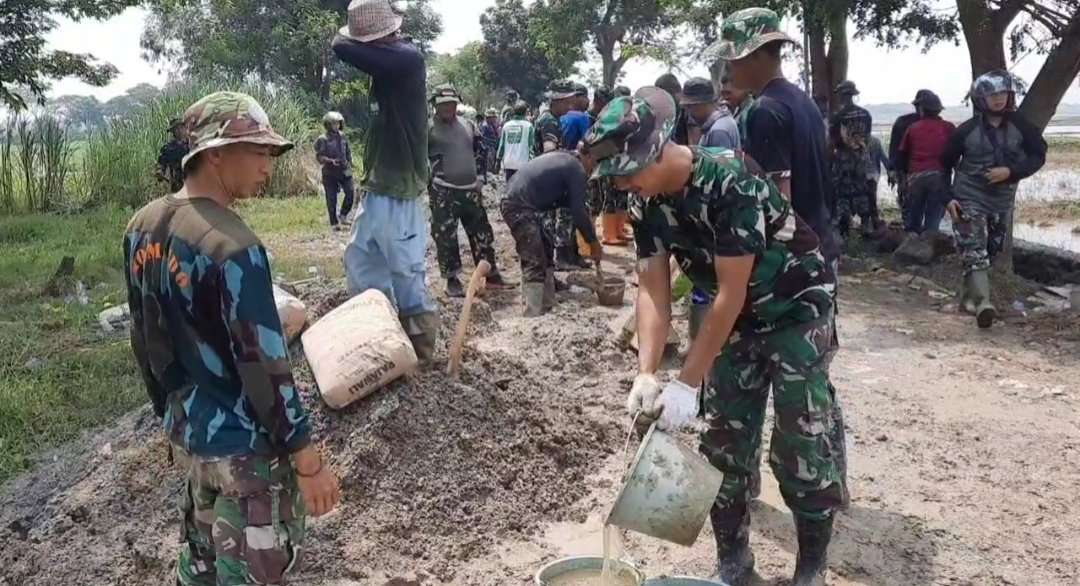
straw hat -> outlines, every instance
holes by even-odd
[[[391,5],[389,0],[351,0],[347,12],[348,24],[340,29],[339,33],[343,36],[361,42],[369,42],[386,36],[396,32],[400,29],[403,19]]]

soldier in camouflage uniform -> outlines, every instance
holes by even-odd
[[[732,112],[739,132],[741,144],[748,144],[747,122],[756,102],[754,96],[749,91],[736,87],[732,82],[730,77],[726,74],[721,77],[721,95],[728,107]]]
[[[491,267],[486,281],[489,289],[501,289],[507,285],[498,270],[494,250],[494,234],[483,203],[479,155],[484,152],[480,132],[472,121],[457,115],[460,98],[452,85],[440,85],[431,98],[435,113],[429,124],[428,153],[431,169],[428,186],[432,237],[435,243],[440,272],[446,283],[447,296],[460,298],[466,295],[460,279],[462,267],[457,235],[459,220],[467,235],[475,264],[487,259]]]
[[[123,241],[129,306],[132,314],[131,345],[156,414],[161,417],[176,460],[187,473],[187,488],[182,506],[182,546],[177,565],[177,584],[184,586],[217,586],[281,584],[300,567],[306,515],[320,516],[334,507],[340,496],[337,478],[324,464],[312,441],[310,422],[294,384],[286,341],[276,309],[268,256],[261,242],[230,208],[235,201],[252,197],[271,172],[272,160],[294,146],[274,131],[264,110],[249,95],[221,91],[205,97],[186,109],[182,127],[191,133],[191,150],[182,160],[186,183],[178,193],[153,201],[133,215]]]
[[[188,137],[181,118],[173,118],[170,122],[169,130],[172,138],[160,149],[157,161],[157,169],[158,177],[169,184],[170,192],[175,193],[183,187],[184,175],[181,162],[189,151]]]
[[[618,98],[606,107],[584,142],[588,156],[596,162],[595,175],[613,177],[617,186],[632,191],[631,213],[639,262],[638,330],[640,338],[639,371],[628,398],[628,409],[639,425],[655,422],[658,429],[673,430],[690,425],[702,410],[708,429],[702,433],[700,450],[725,478],[710,515],[717,541],[718,569],[713,579],[737,586],[751,577],[755,560],[749,548],[749,486],[762,431],[770,386],[776,414],[769,458],[783,497],[795,516],[799,546],[794,585],[822,586],[834,512],[841,503],[841,482],[831,455],[829,433],[832,403],[827,370],[834,283],[814,232],[793,213],[790,202],[752,159],[737,151],[680,146],[670,140],[675,114],[675,102],[660,88],[642,88],[631,98]],[[693,342],[679,375],[662,386],[654,374],[659,369],[671,316],[669,257],[673,254],[692,283],[714,298],[705,326]]]
[[[833,144],[833,175],[836,188],[837,226],[842,237],[846,237],[851,229],[853,215],[858,215],[861,221],[860,229],[865,234],[870,234],[873,230],[872,212],[867,190],[868,177],[867,158],[868,140],[872,131],[872,118],[867,110],[854,104],[853,98],[860,93],[853,82],[846,80],[838,85],[835,91],[841,102],[841,108],[834,116],[830,125],[830,138]]]
[[[560,149],[571,150],[575,147],[562,144],[562,130],[559,118],[569,111],[578,94],[572,82],[565,80],[561,80],[552,83],[547,94],[550,104],[549,109],[540,114],[535,123],[537,144],[536,149],[537,155]],[[565,207],[546,213],[544,220],[544,227],[549,233],[554,246],[555,269],[562,271],[568,271],[586,267],[587,263],[579,253],[574,236],[573,217],[571,211]]]

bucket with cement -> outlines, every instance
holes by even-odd
[[[603,570],[604,560],[603,556],[578,556],[563,558],[550,563],[539,570],[535,576],[534,582],[535,586],[600,586]],[[613,576],[612,582],[614,586],[641,586],[644,581],[644,575],[631,563],[621,560],[612,560],[612,570]]]
[[[673,436],[656,429],[654,425],[645,436],[639,448],[616,501],[605,523],[685,546],[690,546],[696,541],[723,481],[723,474],[712,466],[697,453],[684,445]]]
[[[647,580],[642,586],[729,586],[727,583],[691,577],[677,576],[668,577],[667,575]]]
[[[598,287],[597,292],[599,303],[604,306],[613,307],[622,307],[625,289],[625,281],[622,277],[605,276]]]

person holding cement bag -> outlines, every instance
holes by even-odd
[[[252,197],[269,176],[273,159],[294,147],[292,143],[275,133],[263,108],[247,94],[218,91],[188,107],[182,122],[191,135],[191,151],[183,157],[184,186],[178,193],[153,201],[135,214],[126,228],[124,243],[132,348],[156,414],[161,417],[177,462],[187,473],[187,488],[182,506],[182,548],[175,568],[180,586],[281,584],[299,567],[307,514],[318,516],[330,511],[341,497],[337,477],[326,467],[313,442],[307,413],[295,388],[287,346],[275,300],[268,255],[261,242],[230,207],[235,201]]]
[[[738,586],[753,576],[754,558],[749,548],[749,503],[752,471],[756,468],[769,389],[773,389],[776,417],[770,460],[783,497],[795,516],[799,547],[794,586],[823,586],[834,513],[842,502],[841,483],[829,446],[833,398],[827,377],[834,282],[815,232],[794,213],[790,202],[752,159],[738,151],[680,146],[671,141],[676,106],[667,91],[647,86],[630,98],[617,98],[606,107],[584,141],[586,154],[596,162],[595,176],[611,176],[617,187],[637,193],[630,206],[638,258],[639,288],[637,306],[640,365],[626,404],[637,425],[671,431],[692,425],[702,409],[707,429],[701,435],[700,451],[726,478],[710,513],[717,545],[717,571],[711,579]],[[675,255],[684,274],[714,301],[677,377],[661,385],[656,376],[671,323],[670,257]]]
[[[348,25],[342,28],[332,44],[333,52],[344,62],[371,76],[370,104],[371,116],[363,154],[363,173],[360,179],[361,203],[347,242],[344,258],[349,291],[354,295],[369,289],[378,289],[397,307],[401,323],[413,344],[422,367],[429,364],[434,354],[440,320],[436,307],[425,282],[426,268],[426,213],[419,199],[428,182],[428,113],[425,61],[421,52],[411,40],[397,35],[403,20],[387,0],[353,0],[348,7]]]

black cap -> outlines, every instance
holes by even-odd
[[[925,111],[937,112],[941,112],[944,108],[939,96],[927,90],[926,93],[919,99],[915,103]]]
[[[917,106],[921,104],[921,102],[929,96],[935,95],[931,90],[925,89],[918,90],[912,103],[912,104]]]
[[[586,86],[582,84],[578,83],[574,83],[573,86],[575,96],[584,97],[588,97],[588,90]]]
[[[686,106],[690,105],[715,103],[717,100],[715,89],[711,81],[707,79],[699,77],[695,77],[687,81],[683,86],[682,98],[679,103]]]

